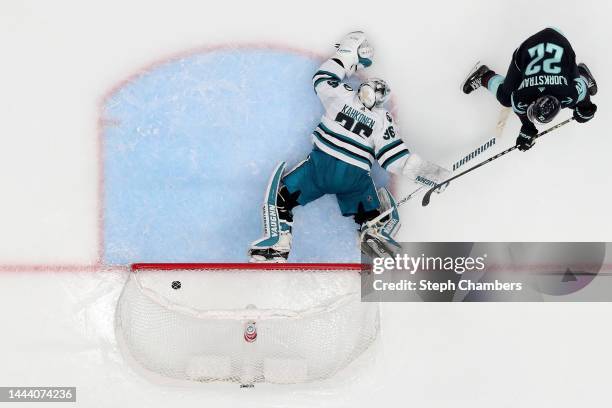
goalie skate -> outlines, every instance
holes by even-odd
[[[385,188],[381,188],[378,192],[379,198],[381,202],[381,208],[384,212],[372,220],[365,223],[361,229],[361,249],[362,253],[372,258],[381,257],[394,257],[402,247],[394,239],[401,226],[396,202],[390,192]]]
[[[268,247],[262,247],[252,246],[249,250],[249,254],[250,262],[255,263],[282,263],[287,262],[288,256],[290,252],[290,243],[291,239],[290,237],[291,233],[281,233],[278,244]]]
[[[374,231],[365,229],[367,230],[362,231],[361,240],[361,250],[363,254],[371,258],[377,258],[394,257],[398,252],[400,248],[398,243],[393,240],[389,240],[382,237]]]

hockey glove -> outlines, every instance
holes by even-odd
[[[579,123],[585,123],[593,118],[597,109],[597,105],[589,101],[589,102],[577,104],[574,110],[573,116],[575,120]]]
[[[365,34],[361,31],[356,31],[348,34],[343,38],[337,46],[337,50],[334,58],[341,62],[346,71],[347,75],[352,75],[356,70],[361,62],[358,51],[362,44],[366,42]],[[367,55],[364,53],[365,59],[367,59]]]
[[[516,144],[517,148],[521,151],[526,151],[530,149],[535,143],[535,137],[538,132],[535,126],[533,124],[529,125],[522,125],[520,133],[516,140]]]
[[[357,69],[363,69],[368,67],[372,65],[374,53],[373,47],[366,40],[358,47],[358,62]]]

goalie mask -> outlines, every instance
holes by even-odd
[[[357,94],[360,101],[366,108],[371,109],[376,106],[379,107],[383,105],[389,98],[391,90],[388,84],[384,80],[377,78],[370,78],[359,86]]]
[[[554,118],[560,111],[560,103],[558,99],[553,96],[547,96],[549,95],[540,97],[535,101],[531,103],[527,110],[527,116],[532,122],[536,121],[543,124],[551,122]]]

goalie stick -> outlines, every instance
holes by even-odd
[[[485,150],[491,146],[495,144],[495,136],[484,143],[479,144],[477,148],[470,149],[470,154],[462,156],[460,159],[455,161],[453,165],[453,171],[473,158],[477,156],[474,153],[480,154],[480,152]],[[422,185],[398,201],[397,202],[397,207],[401,206],[407,202],[414,196],[426,187],[426,185]]]
[[[501,157],[517,149],[517,144],[507,149],[476,165],[436,185],[429,190],[427,192],[423,197],[422,202],[422,206],[426,206],[430,203],[431,196],[434,191],[441,186],[450,182],[464,175]],[[543,131],[535,136],[534,139],[536,139],[554,130],[571,122],[575,118],[571,118],[567,119],[562,122]]]
[[[426,187],[425,185],[422,185],[397,202],[397,207],[401,206],[407,202],[414,196]],[[493,138],[481,145],[475,150],[472,150],[472,154],[477,151],[479,152],[482,148],[483,151],[490,146],[495,145],[495,136]],[[463,158],[453,164],[453,170],[456,170],[457,166],[457,163],[461,163],[460,165],[464,164],[464,161],[467,162],[465,155]],[[470,159],[473,156],[469,155]]]
[[[425,186],[423,185],[421,186],[397,202],[397,207],[399,207],[404,204],[408,201],[416,194],[422,190]]]

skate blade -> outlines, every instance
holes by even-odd
[[[281,257],[268,259],[263,257],[257,256],[251,256],[249,260],[249,263],[271,264],[282,263],[287,263],[287,259]]]
[[[479,59],[474,65],[461,83],[459,89],[463,94],[463,87],[469,77],[480,67],[481,63],[481,62]]]
[[[361,248],[362,253],[372,258],[379,258],[394,257],[397,252],[395,249],[389,247],[379,240],[373,237],[369,237],[362,243]]]

